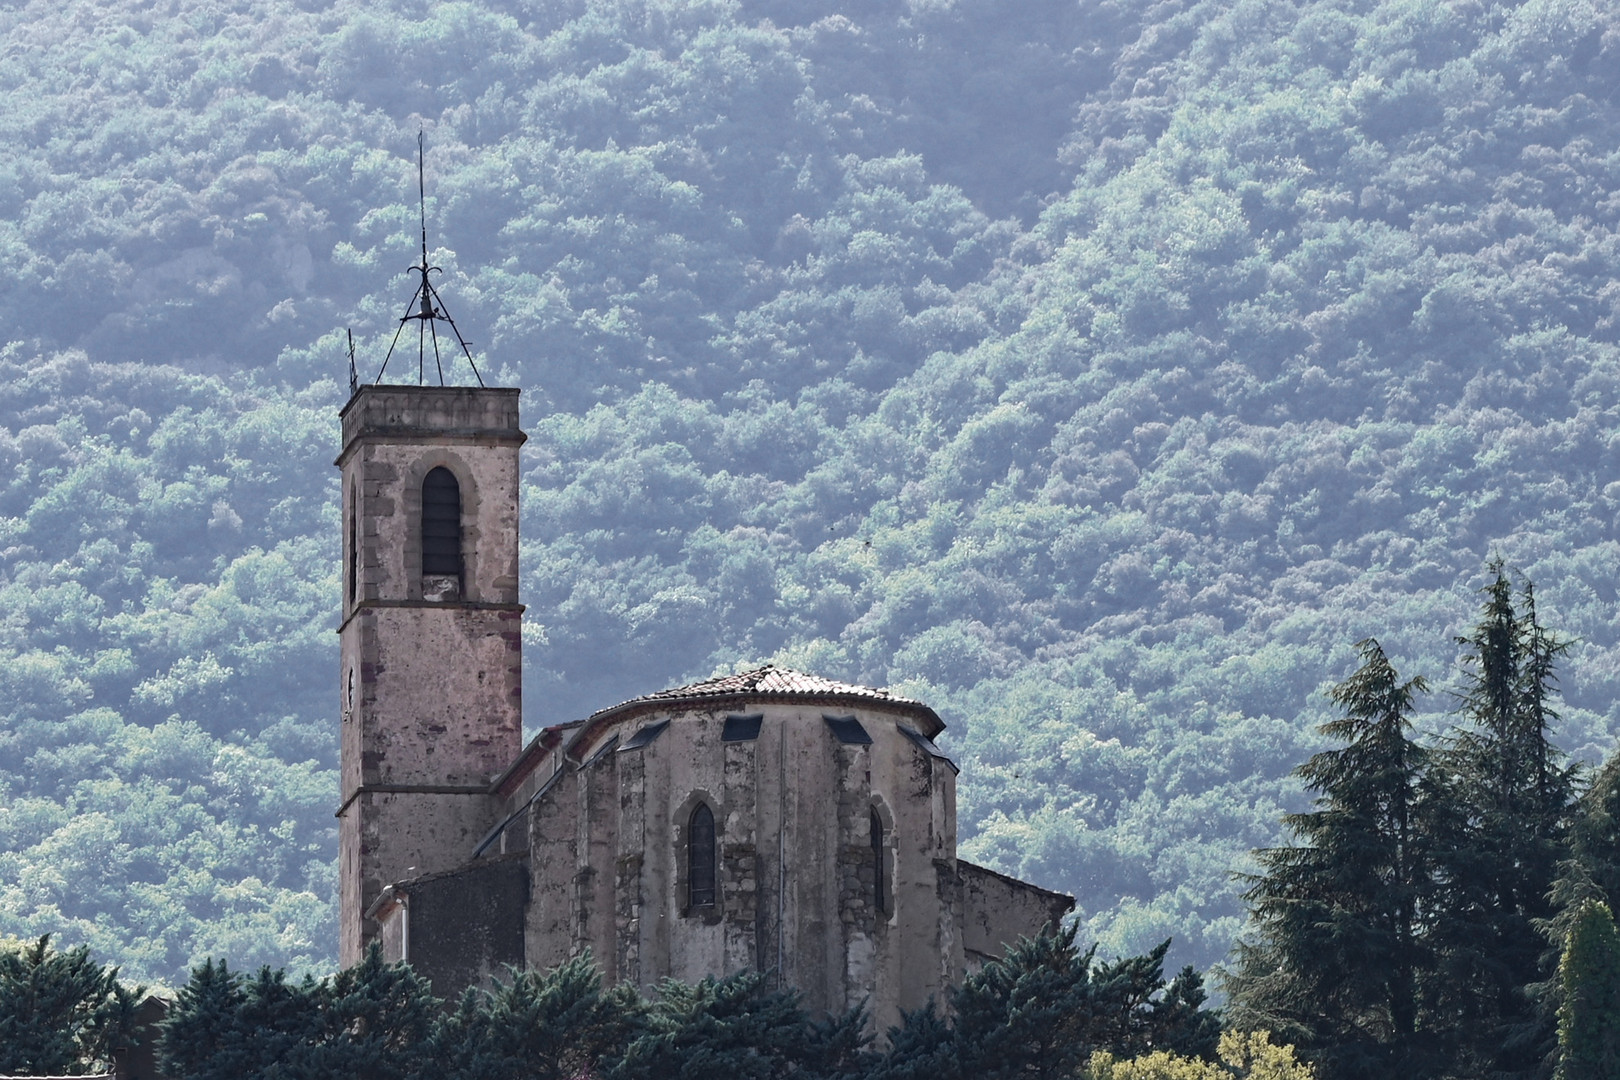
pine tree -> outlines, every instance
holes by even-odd
[[[864,1080],[962,1080],[964,1074],[956,1051],[955,1034],[949,1023],[938,1011],[931,998],[923,1008],[913,1011],[902,1011],[902,1023],[887,1030],[887,1048],[872,1065]]]
[[[1549,897],[1565,847],[1573,778],[1548,736],[1557,715],[1550,703],[1556,691],[1555,663],[1568,645],[1540,625],[1532,586],[1524,585],[1516,610],[1512,585],[1501,563],[1493,563],[1482,617],[1470,635],[1457,639],[1465,648],[1466,685],[1460,697],[1461,726],[1439,757],[1444,796],[1427,822],[1445,888],[1437,895],[1430,943],[1437,956],[1436,974],[1430,985],[1434,1025],[1453,1034],[1452,1069],[1465,1074],[1537,1075],[1550,1052],[1554,1031],[1527,991],[1544,975],[1545,940],[1539,926],[1553,914]]]
[[[180,989],[164,1020],[159,1045],[159,1056],[164,1074],[183,1080],[226,1080],[247,1075],[260,1063],[252,1047],[244,1044],[240,1037],[240,1015],[246,996],[240,975],[230,971],[227,961],[209,959],[192,971],[189,981]]]
[[[425,980],[402,964],[386,964],[375,944],[360,963],[320,982],[307,977],[299,983],[288,983],[283,972],[263,968],[251,981],[231,972],[226,963],[209,961],[195,969],[165,1020],[160,1049],[165,1073],[177,1080],[238,1080],[249,1075],[267,1080],[400,1080],[433,1073],[430,1036],[441,1011]]]
[[[31,944],[0,948],[0,1073],[45,1075],[92,1071],[111,1066],[112,1053],[132,1034],[134,1013],[145,993],[144,987],[128,988],[118,982],[118,968],[95,964],[84,945],[61,952],[52,948],[47,934]]]
[[[1558,1036],[1559,1056],[1556,1080],[1613,1080],[1620,1075],[1620,937],[1609,907],[1594,900],[1582,903],[1572,924],[1558,972],[1563,997],[1558,1012]]]
[[[1006,955],[969,975],[952,998],[956,1016],[952,1040],[961,1074],[979,1079],[1069,1077],[1099,1049],[1126,1056],[1172,1048],[1202,1056],[1213,1056],[1219,1036],[1219,1020],[1200,1008],[1204,999],[1201,978],[1188,969],[1167,989],[1162,968],[1169,941],[1147,954],[1096,965],[1095,946],[1082,952],[1076,945],[1077,923],[1062,930],[1022,939],[1007,948]]]
[[[1069,1076],[1100,1046],[1091,1031],[1099,1018],[1091,976],[1095,947],[1082,952],[1076,946],[1077,923],[1056,933],[1049,931],[1009,946],[1004,959],[993,961],[968,976],[954,996],[957,1053],[965,1075],[992,1080],[1015,1077],[1043,1078]]]
[[[620,1060],[631,1042],[645,1030],[645,1005],[632,987],[622,985],[604,990],[599,970],[588,953],[543,973],[519,971],[487,992],[469,988],[456,1010],[441,1021],[434,1032],[432,1053],[447,1080],[562,1080],[598,1074],[604,1064]]]
[[[403,963],[385,963],[379,946],[374,942],[360,962],[318,983],[308,981],[303,988],[318,1020],[306,1041],[280,1059],[278,1072],[267,1074],[267,1080],[327,1080],[333,1076],[357,1080],[405,1080],[419,1070],[426,1058],[433,1027],[441,1012],[440,1001],[432,996],[428,982]]]
[[[1417,825],[1426,792],[1427,752],[1409,737],[1415,695],[1427,689],[1421,677],[1402,681],[1375,639],[1358,642],[1362,663],[1353,675],[1330,692],[1343,715],[1320,729],[1344,746],[1314,755],[1297,773],[1317,796],[1315,810],[1285,817],[1299,844],[1256,852],[1262,872],[1249,878],[1248,901],[1256,938],[1239,946],[1235,971],[1228,977],[1229,1015],[1239,1028],[1275,1030],[1317,1062],[1325,1079],[1433,1074],[1435,1051],[1419,1023],[1419,981],[1428,963],[1422,945],[1421,910],[1431,886],[1430,857]]]
[[[835,1077],[864,1070],[865,1012],[861,1005],[828,1024],[816,1024],[805,1014],[796,991],[770,988],[768,975],[758,972],[744,972],[721,978],[707,977],[692,986],[668,978],[659,984],[659,999],[648,1012],[648,1031],[630,1044],[623,1058],[605,1073],[614,1080],[696,1080],[722,1076],[726,1080]]]
[[[1614,754],[1606,761],[1575,803],[1569,829],[1567,858],[1560,864],[1552,893],[1552,902],[1557,913],[1546,925],[1545,932],[1556,956],[1567,940],[1573,918],[1587,899],[1608,903],[1620,898],[1620,754]]]

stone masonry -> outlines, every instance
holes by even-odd
[[[543,969],[588,951],[609,980],[651,989],[666,976],[686,981],[757,968],[800,990],[812,1011],[838,1011],[866,999],[878,1030],[932,998],[945,1004],[949,987],[1012,941],[1060,921],[1073,900],[962,861],[956,854],[956,768],[933,742],[945,725],[928,705],[888,693],[770,666],[636,698],[521,741],[521,609],[517,592],[518,421],[515,390],[366,386],[343,410],[344,605],[341,638],[340,956],[347,965],[376,939],[391,959],[409,959],[443,996],[497,976],[509,964]],[[430,470],[451,471],[460,490],[460,574],[423,575],[423,487]]]

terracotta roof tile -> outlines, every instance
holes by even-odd
[[[863,703],[884,704],[905,709],[918,719],[924,737],[933,738],[946,728],[942,719],[925,703],[880,689],[842,682],[768,664],[756,669],[672,688],[628,700],[592,713],[588,719],[547,728],[534,738],[515,762],[492,785],[492,789],[507,798],[560,742],[577,764],[598,747],[597,738],[614,724],[633,716],[659,713],[662,706],[689,703],[700,705],[706,701],[748,703],[765,699],[792,700],[858,707]]]
[[[768,664],[757,669],[660,691],[623,702],[599,713],[613,712],[634,704],[740,695],[760,696],[864,698],[879,702],[927,708],[921,702],[893,694],[886,690],[847,683]]]

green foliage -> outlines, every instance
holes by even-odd
[[[1616,930],[1612,914],[1604,904],[1588,900],[1576,912],[1559,966],[1559,980],[1563,993],[1558,1013],[1559,1064],[1555,1075],[1558,1080],[1595,1080],[1614,1076],[1620,1069],[1620,934]]]
[[[1119,1060],[1106,1052],[1100,1052],[1092,1057],[1081,1077],[1085,1080],[1227,1080],[1233,1078],[1252,1080],[1314,1080],[1316,1073],[1311,1066],[1298,1060],[1291,1046],[1275,1046],[1266,1032],[1241,1033],[1233,1031],[1221,1035],[1217,1062],[1161,1051],[1127,1060]]]
[[[1328,1077],[1429,1075],[1435,1067],[1433,1037],[1420,1013],[1424,981],[1433,968],[1425,918],[1436,895],[1434,853],[1424,833],[1430,757],[1409,732],[1417,694],[1427,689],[1421,677],[1402,681],[1376,639],[1357,643],[1362,665],[1329,693],[1343,715],[1320,729],[1340,747],[1318,753],[1297,771],[1316,798],[1316,809],[1284,818],[1299,843],[1256,853],[1262,872],[1248,877],[1255,940],[1238,945],[1236,967],[1227,984],[1234,1020],[1241,1028],[1267,1025],[1297,1041]]]
[[[1565,847],[1574,778],[1551,743],[1553,660],[1568,648],[1539,623],[1531,586],[1525,584],[1517,608],[1506,573],[1495,563],[1482,618],[1464,643],[1469,673],[1461,707],[1464,723],[1439,759],[1440,782],[1447,790],[1431,818],[1438,876],[1445,888],[1438,893],[1430,940],[1436,952],[1437,1026],[1459,1038],[1458,1063],[1473,1071],[1517,1071],[1529,1068],[1549,1055],[1553,1032],[1522,990],[1539,979],[1546,943],[1538,924],[1553,914],[1549,897]]]
[[[631,987],[620,985],[604,991],[599,971],[587,953],[546,972],[514,972],[486,994],[470,988],[456,1007],[435,1029],[429,1056],[440,1063],[443,1076],[475,1080],[565,1080],[587,1075],[601,1063],[621,1060],[630,1044],[647,1029],[646,1007]]]
[[[687,1080],[719,1075],[770,1080],[777,1077],[831,1077],[855,1074],[863,1058],[865,1016],[863,1006],[822,1026],[814,1023],[799,1005],[797,991],[771,988],[771,977],[765,973],[747,972],[721,978],[707,977],[694,986],[666,979],[659,984],[657,1001],[649,1008],[649,1030],[633,1041],[611,1070],[610,1076],[634,1080],[669,1077]]]
[[[1294,1040],[1327,1078],[1365,1076],[1545,1076],[1572,1052],[1558,1047],[1571,1018],[1608,1007],[1601,965],[1613,927],[1605,902],[1617,855],[1610,816],[1616,774],[1613,757],[1576,801],[1576,769],[1564,766],[1553,739],[1556,660],[1570,648],[1541,623],[1529,582],[1516,592],[1500,562],[1492,562],[1480,620],[1466,637],[1459,726],[1426,748],[1407,734],[1420,680],[1401,682],[1378,643],[1362,641],[1363,664],[1330,695],[1346,716],[1323,731],[1346,745],[1314,756],[1299,772],[1318,794],[1316,811],[1286,818],[1301,844],[1256,853],[1264,872],[1249,877],[1255,936],[1238,948],[1236,970],[1229,975],[1230,1016],[1240,1028],[1269,1024]],[[1567,974],[1573,962],[1588,980],[1579,990]],[[1548,961],[1566,956],[1554,979]],[[1580,933],[1578,960],[1568,959]]]
[[[165,1073],[183,1080],[226,1080],[248,1075],[284,1080],[321,1080],[341,1076],[358,1076],[381,1080],[402,1080],[418,1077],[440,1007],[425,983],[405,966],[384,964],[375,945],[360,963],[320,981],[307,977],[299,984],[288,983],[283,972],[263,968],[250,980],[230,971],[226,963],[204,962],[181,990],[164,1023],[160,1049]]]
[[[959,1080],[964,1074],[949,1022],[938,1010],[931,998],[922,1009],[902,1012],[901,1024],[887,1029],[888,1046],[872,1063],[869,1074],[870,1080]]]
[[[546,972],[515,972],[489,990],[469,989],[453,1010],[445,1011],[406,965],[385,965],[374,945],[362,963],[326,979],[289,983],[282,972],[263,969],[250,980],[211,959],[195,969],[167,1015],[161,1045],[164,1067],[177,1080],[216,1080],[248,1074],[274,1080],[322,1080],[332,1077],[570,1080],[587,1075],[619,1080],[721,1076],[853,1080],[972,1076],[1068,1076],[1099,1047],[1118,1053],[1144,1053],[1152,1049],[1212,1058],[1220,1032],[1215,1015],[1203,1009],[1202,979],[1189,968],[1166,987],[1162,974],[1163,947],[1148,955],[1097,966],[1075,948],[1073,930],[1023,941],[970,978],[957,996],[958,1017],[952,1025],[929,1003],[891,1030],[884,1053],[873,1053],[865,1004],[817,1021],[805,1013],[796,990],[773,988],[774,976],[748,971],[689,985],[665,979],[650,1002],[627,984],[605,989],[591,957],[578,957]],[[1023,1044],[1043,1020],[1052,1024],[1036,1048]]]
[[[1468,624],[1468,575],[1496,551],[1544,584],[1537,600],[1573,637],[1559,744],[1582,761],[1610,752],[1620,696],[1613,586],[1620,388],[1616,313],[1614,16],[1603,4],[1223,1],[831,4],[830,0],[564,0],[159,6],[115,0],[86,8],[30,3],[0,18],[0,239],[10,270],[0,288],[0,593],[0,931],[68,935],[141,977],[178,983],[209,954],[309,971],[330,968],[335,744],[327,684],[338,585],[331,456],[350,325],[368,377],[395,328],[415,241],[411,159],[419,126],[429,129],[428,215],[446,299],[492,378],[526,389],[523,574],[531,728],[720,669],[770,659],[924,694],[952,724],[964,855],[1076,894],[1087,937],[1124,956],[1174,935],[1179,963],[1224,956],[1244,916],[1230,873],[1308,798],[1291,768],[1317,750],[1330,707],[1316,692],[1370,633],[1432,678],[1453,663],[1447,630]]]
[[[113,1052],[130,1044],[134,1034],[134,1015],[145,994],[144,987],[129,987],[118,981],[118,969],[93,963],[85,946],[63,952],[52,947],[48,935],[33,943],[0,941],[0,1071],[8,1074],[61,1075],[111,1069]]]
[[[1220,1029],[1215,1015],[1201,1010],[1204,997],[1200,978],[1188,969],[1166,988],[1162,965],[1169,941],[1145,955],[1094,965],[1096,946],[1083,952],[1075,944],[1077,924],[1009,945],[1006,955],[970,974],[953,996],[955,1046],[962,1075],[978,1077],[1068,1077],[1099,1048],[1130,1057],[1160,1049],[1202,1056],[1213,1054]]]

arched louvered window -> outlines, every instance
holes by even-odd
[[[874,905],[876,912],[887,913],[886,893],[884,833],[882,820],[874,808],[870,813],[870,839],[874,860]]]
[[[689,823],[687,842],[687,858],[689,901],[689,907],[714,906],[716,898],[716,839],[713,813],[707,805],[701,803],[693,810]]]
[[[422,489],[421,538],[422,574],[427,575],[459,575],[462,571],[461,544],[461,499],[458,481],[449,470],[441,466],[431,470],[424,479]]]

